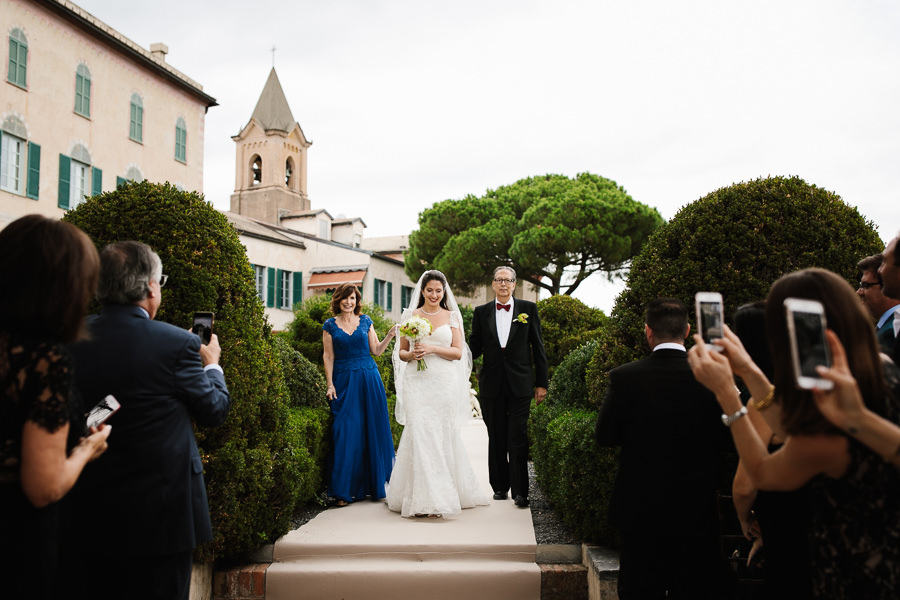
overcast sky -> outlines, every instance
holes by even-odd
[[[160,0],[138,3],[119,0],[76,0],[77,4],[145,48],[157,41],[169,45],[168,63],[197,81],[220,103],[206,115],[204,193],[217,208],[228,209],[235,178],[235,136],[249,120],[273,62],[295,118],[310,141],[308,188],[313,208],[326,208],[332,215],[359,216],[368,224],[367,237],[408,233],[416,228],[418,212],[442,200],[459,198],[547,172],[573,176],[585,170],[615,180],[636,200],[654,207],[668,220],[684,205],[726,185],[770,175],[795,175],[838,194],[877,224],[883,240],[900,230],[900,4],[894,0],[708,0],[513,0],[332,0],[328,1]],[[575,296],[608,312],[618,287],[604,284],[599,280]]]

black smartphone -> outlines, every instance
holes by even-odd
[[[111,417],[114,413],[118,411],[121,406],[114,396],[108,395],[90,410],[87,417],[86,426],[88,431],[94,427],[98,427]]]
[[[815,368],[820,365],[830,367],[831,363],[830,352],[825,335],[826,323],[823,305],[816,300],[789,298],[784,300],[795,379],[797,386],[802,389],[820,389],[827,390],[833,387],[832,381],[821,378]]]
[[[200,337],[204,345],[209,345],[213,331],[214,316],[214,312],[194,312],[193,321],[191,331]]]

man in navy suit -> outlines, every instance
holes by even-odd
[[[889,297],[883,293],[883,280],[878,271],[883,261],[883,254],[877,254],[865,258],[856,265],[860,272],[858,294],[875,320],[876,335],[881,351],[894,358],[894,347],[896,338],[894,332],[894,319],[900,317],[895,314],[900,304],[900,300]]]
[[[206,346],[195,333],[153,320],[161,303],[161,289],[166,281],[159,256],[143,243],[129,241],[111,244],[102,251],[98,297],[104,309],[89,321],[90,340],[72,346],[77,385],[86,406],[92,406],[111,393],[121,404],[121,409],[109,419],[116,433],[103,460],[93,461],[67,499],[63,552],[70,563],[60,588],[72,597],[186,600],[189,596],[193,550],[197,544],[213,538],[201,461],[193,431],[192,420],[203,426],[217,426],[225,420],[231,402],[219,361],[220,347],[215,334]]]
[[[723,424],[715,396],[693,377],[683,343],[689,332],[687,310],[678,299],[655,299],[646,308],[645,335],[653,354],[648,357],[612,370],[596,426],[596,441],[602,446],[621,446],[617,476],[609,507],[609,521],[621,531],[620,564],[618,591],[621,600],[654,598],[713,599],[727,597],[723,590],[727,567],[719,552],[716,498],[715,492],[725,450],[734,450],[729,431]]]
[[[883,261],[881,265],[878,269],[878,274],[883,282],[883,292],[885,296],[900,300],[900,257],[897,253],[897,247],[900,242],[900,233],[887,243],[883,252]],[[895,336],[894,357],[896,363],[900,359],[900,319],[895,318],[893,326]]]
[[[515,271],[509,267],[498,267],[494,272],[492,286],[497,299],[475,308],[469,344],[474,359],[484,354],[483,366],[479,376],[479,392],[482,411],[489,438],[489,477],[495,500],[505,500],[510,489],[516,505],[523,509],[528,506],[529,482],[527,468],[528,448],[527,425],[532,394],[538,403],[542,402],[547,392],[548,370],[537,307],[534,303],[512,297],[516,282]]]

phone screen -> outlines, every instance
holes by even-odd
[[[701,335],[702,335],[704,342],[709,343],[715,339],[723,338],[723,318],[721,310],[721,304],[718,302],[713,302],[701,301],[699,305]]]
[[[209,344],[211,340],[213,321],[213,313],[207,312],[196,312],[194,315],[191,331],[200,337],[204,345],[205,344]]]
[[[830,366],[830,357],[825,336],[825,330],[822,315],[818,313],[804,312],[794,310],[790,313],[793,320],[793,327],[796,337],[798,364],[800,375],[804,377],[815,378],[820,377],[816,370],[818,365]]]
[[[120,405],[118,401],[112,396],[108,395],[96,405],[92,409],[88,415],[87,420],[87,428],[99,427],[102,424],[113,414],[119,409]]]

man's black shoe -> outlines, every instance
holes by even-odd
[[[514,498],[514,504],[520,508],[526,508],[529,506],[529,502],[528,498],[524,496],[519,495]]]
[[[493,495],[493,499],[496,500],[505,500],[509,497],[508,496],[507,492],[495,492]]]

